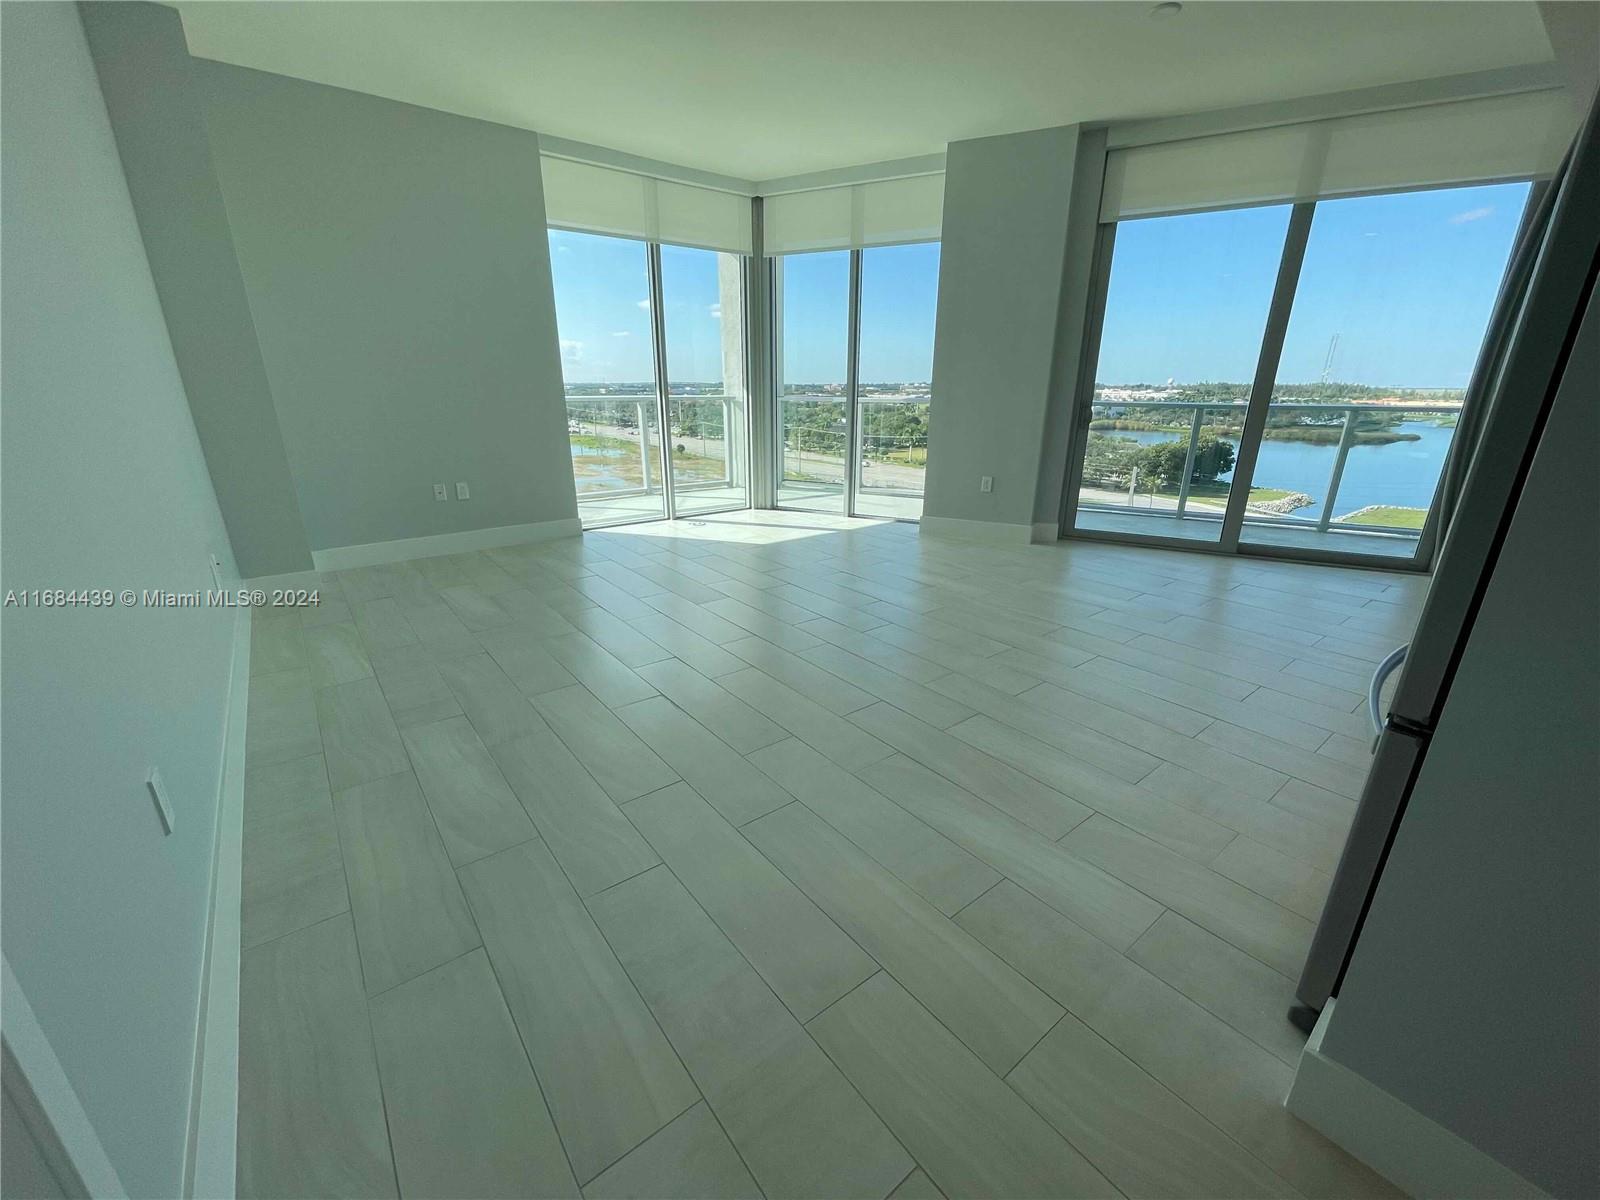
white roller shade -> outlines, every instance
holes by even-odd
[[[763,249],[768,254],[845,249],[937,240],[941,233],[944,175],[932,174],[769,196],[763,200]]]
[[[1554,171],[1574,130],[1572,116],[1560,91],[1554,90],[1461,101],[1114,150],[1108,153],[1100,217],[1105,222],[1168,214],[1430,187],[1545,177]]]
[[[545,155],[541,159],[547,224],[552,227],[744,254],[751,253],[751,203],[749,197]]]

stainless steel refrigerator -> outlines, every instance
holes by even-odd
[[[1290,1011],[1290,1019],[1308,1031],[1329,998],[1336,995],[1413,788],[1426,762],[1432,736],[1450,695],[1456,672],[1570,360],[1600,264],[1600,150],[1599,109],[1590,113],[1562,170],[1541,198],[1508,270],[1468,402],[1478,416],[1471,429],[1460,430],[1462,479],[1424,606],[1377,740],[1372,765],[1296,991],[1302,1006]],[[1592,401],[1594,380],[1570,381],[1564,402]],[[1385,667],[1372,680],[1374,714]]]

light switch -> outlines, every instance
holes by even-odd
[[[991,493],[993,490],[993,476],[981,476],[980,483],[980,491],[983,493]]]
[[[470,498],[468,483],[463,481],[456,484],[456,498],[459,500],[466,500]]]
[[[440,482],[433,485],[434,497],[436,501],[448,501],[448,492],[446,484]]]

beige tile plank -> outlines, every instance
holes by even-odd
[[[745,832],[756,846],[996,1072],[1008,1071],[1060,1015],[1055,1004],[968,936],[947,918],[802,805],[792,805],[748,825]]]
[[[801,741],[791,738],[750,754],[750,760],[866,853],[945,914],[953,914],[999,880],[1000,873]]]
[[[379,993],[454,958],[481,944],[479,936],[430,810],[413,775],[409,772],[362,784],[337,794],[334,804],[367,993]]]
[[[680,777],[587,689],[577,685],[534,697],[532,702],[544,719],[612,799],[619,803],[647,794],[676,781]]]
[[[533,825],[475,731],[465,718],[459,717],[406,729],[403,735],[410,760],[453,864],[460,866],[535,836]]]
[[[241,899],[242,945],[250,947],[347,911],[349,903],[325,764],[321,754],[247,769],[245,782]]]
[[[739,825],[790,802],[794,798],[693,718],[660,696],[616,709],[616,715],[729,822]]]
[[[584,1200],[763,1200],[762,1193],[708,1106],[701,1101],[653,1135],[584,1187]]]
[[[354,622],[346,623],[341,622],[321,625],[303,631],[307,659],[313,687],[319,689],[351,682],[368,677],[373,673],[367,653]]]
[[[1063,1004],[1070,1012],[1309,1197],[1392,1197],[1398,1194],[1386,1181],[1288,1113],[1282,1103],[1294,1071],[1285,1063],[1147,971],[1012,884],[1003,882],[958,915],[957,921]]]
[[[718,814],[688,785],[678,784],[627,804],[625,811],[677,877],[799,1020],[806,1020],[868,977],[878,965],[791,881]]]
[[[249,768],[294,760],[322,753],[322,744],[309,670],[290,670],[252,677],[248,685],[247,738],[246,763]]]
[[[484,951],[479,949],[371,999],[370,1012],[398,1178],[403,1195],[432,1197],[572,1197],[579,1191],[542,1095]]]
[[[1090,808],[1002,761],[889,705],[879,704],[853,715],[853,721],[896,751],[924,765],[1054,841],[1090,815]]]
[[[757,1182],[768,1196],[884,1197],[914,1165],[881,1121],[673,875],[664,865],[621,883],[588,901],[595,919],[662,1026]]]
[[[1208,862],[1235,837],[1234,831],[1147,789],[1130,784],[982,714],[951,729],[951,734],[1089,807],[1143,833],[1176,852],[1200,862]]]
[[[545,843],[535,839],[466,866],[459,872],[506,1001],[527,1049],[576,1176],[590,1180],[699,1099],[698,1091]]]
[[[862,766],[892,753],[891,748],[849,720],[835,715],[757,668],[747,668],[720,678],[717,683],[778,725],[848,770]],[[881,706],[875,705],[860,712],[870,712]]]
[[[718,684],[683,662],[669,660],[643,669],[642,676],[676,705],[741,753],[747,753],[790,737],[788,731]],[[740,661],[740,670],[749,669]]]
[[[980,799],[905,756],[898,755],[862,771],[864,780],[991,866],[1120,949],[1131,945],[1158,916],[1162,906],[1105,870],[1088,863]]]
[[[490,754],[580,895],[591,895],[660,862],[638,831],[560,739],[548,727],[491,747]]]
[[[944,1193],[953,1197],[1100,1197],[1116,1195],[1115,1187],[887,973],[880,973],[810,1024],[812,1033],[925,1168]]]
[[[240,1197],[259,1198],[335,1196],[393,1197],[398,1194],[353,930],[349,915],[342,915],[245,951],[241,959],[239,1051],[238,1186]]]
[[[1187,1200],[1191,1197],[1280,1197],[1293,1194],[1294,1189],[1247,1151],[1069,1012],[1007,1077],[1007,1082],[1126,1195],[1163,1200]]]
[[[484,743],[489,746],[542,727],[542,723],[525,696],[487,653],[479,653],[438,663],[440,674],[455,696],[465,716]]]
[[[1296,1066],[1307,1038],[1286,1019],[1289,1009],[1297,1004],[1292,982],[1179,914],[1170,911],[1163,914],[1129,952],[1130,958],[1291,1066]]]
[[[383,692],[375,678],[367,677],[354,682],[321,689],[314,695],[331,788],[337,792],[366,781],[402,772],[408,769],[406,754]]]
[[[1297,978],[1309,950],[1313,923],[1252,892],[1207,867],[1180,856],[1105,817],[1095,815],[1060,842],[1071,853],[1095,865],[1219,936],[1289,978]]]

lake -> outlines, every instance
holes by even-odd
[[[1333,515],[1339,516],[1370,505],[1428,508],[1430,504],[1456,429],[1424,422],[1403,422],[1394,428],[1397,432],[1415,434],[1417,439],[1381,444],[1357,444],[1350,448]],[[1298,516],[1312,516],[1320,512],[1337,452],[1337,445],[1266,439],[1262,442],[1253,481],[1255,486],[1302,492],[1312,497],[1317,506],[1296,511]],[[1185,438],[1164,432],[1107,430],[1105,434],[1149,445]],[[1231,483],[1231,474],[1218,477]]]

